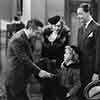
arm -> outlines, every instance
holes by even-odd
[[[41,69],[34,63],[31,61],[26,52],[25,47],[27,47],[24,41],[25,40],[20,40],[16,39],[18,40],[14,40],[12,44],[12,47],[15,54],[21,66],[22,65],[23,65],[25,70],[31,72],[35,73],[33,74],[38,74],[39,73]]]
[[[69,91],[69,95],[72,96],[72,95],[76,95],[78,91],[81,86],[80,77],[80,70],[78,68],[77,70],[73,70],[73,88]]]

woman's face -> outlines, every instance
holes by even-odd
[[[64,60],[64,62],[68,62],[68,61],[72,60],[72,51],[69,49],[65,49]]]
[[[60,20],[57,24],[53,25],[52,26],[53,31],[59,31],[61,28],[61,24]]]

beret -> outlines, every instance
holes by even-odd
[[[50,17],[48,20],[49,23],[53,25],[58,23],[59,20],[60,22],[60,16],[56,15],[57,16]]]

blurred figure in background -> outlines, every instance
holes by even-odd
[[[8,37],[11,38],[13,34],[14,34],[18,31],[24,28],[25,28],[25,24],[21,21],[21,16],[16,15],[15,17],[14,15],[14,18],[12,22],[12,23],[7,25],[7,29]]]
[[[12,23],[12,27],[13,27],[15,32],[16,32],[24,28],[25,28],[25,26],[23,22],[21,20],[21,16],[16,16],[18,15],[14,16],[14,21]]]

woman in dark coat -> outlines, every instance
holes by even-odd
[[[47,58],[49,61],[50,62],[49,69],[51,73],[56,74],[58,73],[58,69],[60,68],[60,65],[63,59],[65,45],[68,45],[69,43],[69,29],[65,24],[64,26],[63,20],[62,22],[60,16],[54,16],[50,18],[49,17],[48,21],[50,25],[48,25],[44,28],[43,33],[44,41],[42,51],[42,57]],[[43,100],[52,100],[56,99],[54,98],[56,94],[57,91],[56,91],[59,86],[58,87],[59,81],[54,79],[50,80],[52,79],[48,80],[47,79],[46,83],[43,93]]]

